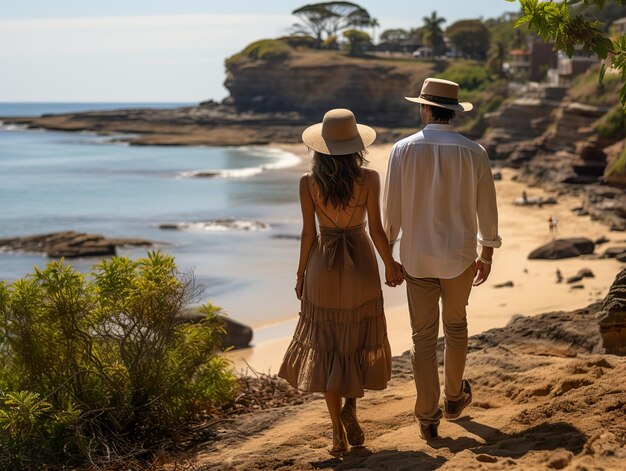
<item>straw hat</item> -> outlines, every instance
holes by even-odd
[[[454,82],[442,79],[431,78],[427,78],[423,84],[419,97],[404,97],[409,101],[448,109],[456,111],[469,111],[473,109],[473,105],[468,102],[459,103],[458,99],[459,91],[459,85]]]
[[[357,124],[354,114],[349,109],[332,109],[325,114],[322,122],[309,127],[303,132],[302,137],[303,142],[311,149],[324,154],[335,155],[346,155],[355,153],[361,151],[373,143],[376,137],[376,133],[374,129],[365,125]]]

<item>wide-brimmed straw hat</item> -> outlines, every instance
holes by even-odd
[[[321,123],[315,124],[309,127],[303,132],[302,137],[303,143],[313,150],[324,154],[335,155],[346,155],[355,153],[363,150],[374,142],[376,135],[375,130],[368,126],[357,123],[354,114],[349,109],[332,109],[325,114]]]
[[[454,82],[442,79],[432,78],[427,78],[423,84],[419,97],[405,97],[408,101],[429,105],[457,111],[469,111],[473,109],[472,103],[468,102],[459,103],[458,99],[459,93],[459,85]]]

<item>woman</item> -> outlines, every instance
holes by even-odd
[[[366,161],[363,156],[364,149],[375,141],[376,133],[371,127],[357,124],[352,111],[336,108],[326,113],[322,122],[306,129],[301,139],[314,152],[312,171],[300,178],[300,197],[303,219],[300,256],[295,291],[301,303],[300,318],[279,372],[293,387],[310,392],[324,392],[333,427],[333,446],[329,451],[334,454],[346,452],[349,445],[361,445],[364,441],[364,435],[356,417],[356,398],[364,395],[364,389],[385,389],[391,374],[391,356],[386,329],[381,288],[376,258],[372,246],[372,240],[385,265],[386,284],[397,287],[403,280],[401,265],[393,260],[389,242],[382,227],[379,202],[380,180],[376,172],[362,167]],[[370,240],[365,231],[365,216],[369,221]],[[316,232],[315,216],[319,220],[320,236]],[[342,409],[342,397],[346,401]]]

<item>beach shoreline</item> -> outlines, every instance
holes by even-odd
[[[626,244],[626,234],[612,232],[600,222],[576,215],[572,210],[580,206],[580,198],[569,194],[557,196],[557,205],[538,207],[520,207],[513,204],[525,190],[530,196],[542,198],[555,197],[554,193],[538,187],[532,188],[517,180],[518,171],[512,168],[493,169],[502,175],[496,183],[500,221],[500,233],[503,239],[503,247],[495,251],[493,268],[489,280],[482,286],[473,289],[468,308],[468,335],[476,335],[493,328],[503,327],[516,316],[531,316],[555,310],[573,310],[599,300],[604,296],[615,276],[624,265],[616,260],[588,256],[559,260],[527,260],[527,255],[537,247],[551,241],[547,220],[553,214],[559,219],[559,237],[587,237],[594,240],[606,235],[612,241],[603,246],[597,246],[596,253],[601,254],[606,246]],[[295,314],[256,330],[252,348],[230,351],[225,354],[236,371],[245,372],[251,370],[273,373],[277,372],[298,318]],[[393,355],[400,355],[411,347],[410,326],[404,286],[394,289],[383,286],[388,333]],[[367,149],[368,166],[376,170],[384,181],[391,144],[376,144]],[[271,146],[296,154],[303,160],[290,171],[307,172],[310,166],[310,154],[303,144],[272,143]],[[567,279],[583,268],[591,269],[595,277],[584,279],[583,288],[572,288],[573,284],[556,283],[557,267]],[[512,287],[495,287],[510,281],[514,282]],[[397,246],[394,255],[398,257]]]

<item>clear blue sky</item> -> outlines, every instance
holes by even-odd
[[[198,101],[209,98],[221,99],[228,94],[222,85],[224,77],[223,59],[255,39],[283,35],[297,19],[290,15],[291,10],[309,2],[280,0],[100,0],[1,0],[0,8],[0,101]],[[462,18],[493,17],[517,9],[517,5],[501,0],[445,0],[436,2],[393,0],[378,1],[364,0],[358,2],[382,23],[378,32],[388,28],[420,26],[423,18],[435,10],[450,23]]]

